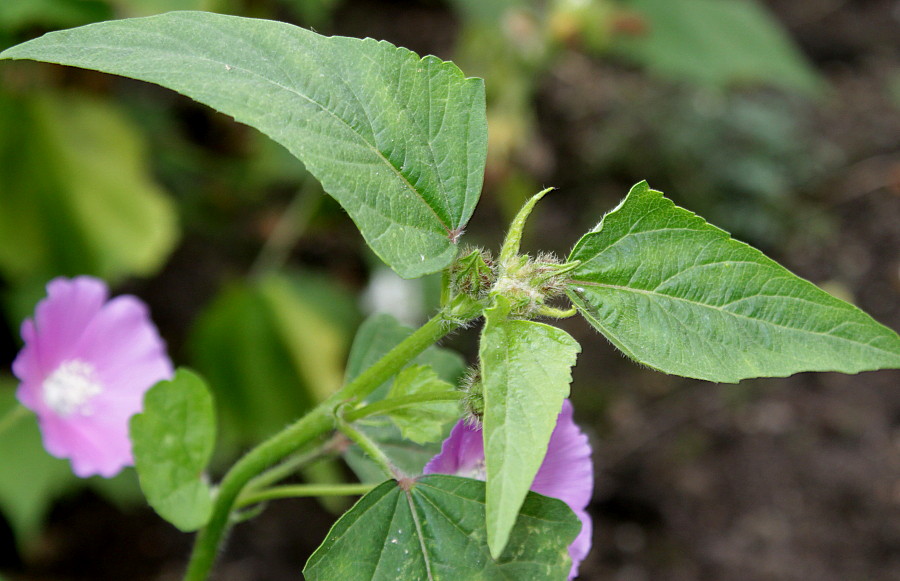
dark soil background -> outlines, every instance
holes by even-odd
[[[900,581],[900,370],[849,375],[808,373],[785,379],[746,381],[738,385],[717,385],[658,374],[629,363],[583,322],[572,320],[563,325],[584,345],[572,386],[577,418],[591,436],[597,473],[593,503],[594,549],[581,568],[581,579],[622,581]],[[825,101],[815,106],[763,95],[754,98],[802,117],[794,155],[818,166],[796,182],[789,215],[768,216],[780,226],[752,241],[798,274],[847,297],[887,326],[900,330],[900,110],[890,97],[890,84],[900,85],[900,3],[893,0],[768,0],[768,4],[834,88]],[[662,87],[626,66],[581,57],[565,59],[542,79],[536,105],[542,140],[539,151],[542,181],[561,188],[543,204],[531,225],[529,245],[563,251],[642,177],[697,212],[675,178],[652,161],[659,149],[640,122],[665,112],[667,104],[691,98],[676,88]],[[88,492],[56,505],[36,551],[26,556],[4,551],[4,574],[20,580],[179,580],[191,542],[146,509],[120,510]],[[334,518],[315,501],[283,501],[233,531],[214,578],[220,581],[296,580],[308,555],[322,540]],[[340,7],[333,33],[383,38],[418,51],[448,58],[458,26],[440,3],[354,0]],[[222,267],[212,239],[189,236],[159,279],[140,287],[175,346],[195,304],[166,304],[172,288],[188,285],[204,300]],[[470,229],[470,236],[494,248],[505,222],[489,189]],[[329,267],[354,285],[363,282],[362,259],[335,242],[341,264]],[[297,258],[316,261],[318,240],[303,240]],[[598,142],[634,151],[636,158],[596,148]],[[462,335],[450,341],[472,351],[471,335]],[[623,133],[633,141],[603,142],[604,136]],[[0,541],[9,548],[12,540],[0,528]]]

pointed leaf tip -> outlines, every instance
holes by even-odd
[[[569,259],[583,262],[573,273],[568,295],[586,319],[632,359],[664,372],[717,382],[734,382],[753,377],[780,377],[803,371],[838,371],[848,373],[900,366],[900,337],[856,307],[838,299],[793,274],[752,247],[731,238],[728,233],[705,222],[702,218],[676,205],[643,182],[633,187],[624,201],[576,244]]]

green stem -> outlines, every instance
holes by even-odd
[[[367,396],[411,361],[416,356],[460,325],[449,316],[443,310],[396,346],[378,361],[302,418],[250,451],[231,467],[220,484],[210,520],[204,529],[198,533],[184,581],[201,581],[207,579],[219,550],[219,546],[228,527],[231,513],[237,498],[249,481],[308,442],[333,430],[335,426],[335,408],[342,403]]]
[[[343,435],[337,434],[330,439],[316,448],[290,456],[283,462],[267,470],[249,482],[245,487],[245,491],[262,489],[270,486],[277,482],[294,474],[302,467],[319,459],[336,453],[349,443]]]
[[[361,408],[346,412],[343,418],[348,422],[353,422],[372,415],[388,413],[396,409],[412,406],[417,404],[446,401],[460,401],[465,395],[462,391],[451,391],[429,392],[396,397],[391,398],[379,401]]]
[[[242,508],[270,500],[285,498],[320,496],[340,496],[363,495],[370,491],[376,485],[370,484],[358,484],[305,485],[296,485],[273,487],[240,495],[235,504],[235,508]]]
[[[8,411],[0,420],[0,434],[15,425],[20,420],[29,414],[30,410],[22,405],[18,404]]]
[[[357,430],[345,420],[338,418],[338,429],[348,437],[355,443],[380,467],[387,477],[398,480],[404,476],[400,471],[390,460],[382,450],[367,436],[363,433]]]

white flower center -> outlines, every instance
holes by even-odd
[[[83,415],[91,415],[91,410],[87,403],[103,391],[103,387],[96,379],[95,368],[89,363],[76,359],[64,361],[43,383],[42,395],[44,403],[60,416],[69,416],[76,413]]]
[[[459,476],[471,478],[483,481],[486,481],[486,465],[484,459],[480,459],[475,465],[465,470],[460,471],[458,474]]]

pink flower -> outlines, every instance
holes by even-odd
[[[13,372],[21,380],[16,397],[37,415],[45,447],[50,454],[71,460],[73,471],[79,478],[97,474],[109,478],[133,462],[128,430],[129,418],[141,411],[144,393],[157,382],[172,377],[173,369],[158,331],[151,321],[145,304],[133,296],[120,296],[107,302],[108,289],[102,280],[81,275],[75,279],[56,278],[47,285],[48,296],[37,304],[34,319],[24,321],[21,332],[25,344],[13,364]]]
[[[569,400],[565,400],[549,443],[547,453],[531,487],[532,491],[564,501],[581,520],[582,526],[580,533],[569,547],[572,564],[569,579],[574,579],[577,575],[579,565],[591,548],[592,520],[585,510],[591,498],[593,487],[593,468],[591,460],[591,451],[587,438],[573,421],[573,409]],[[471,426],[462,420],[453,427],[450,435],[444,442],[440,453],[430,460],[424,469],[424,473],[443,473],[485,480],[485,460],[481,428]]]

